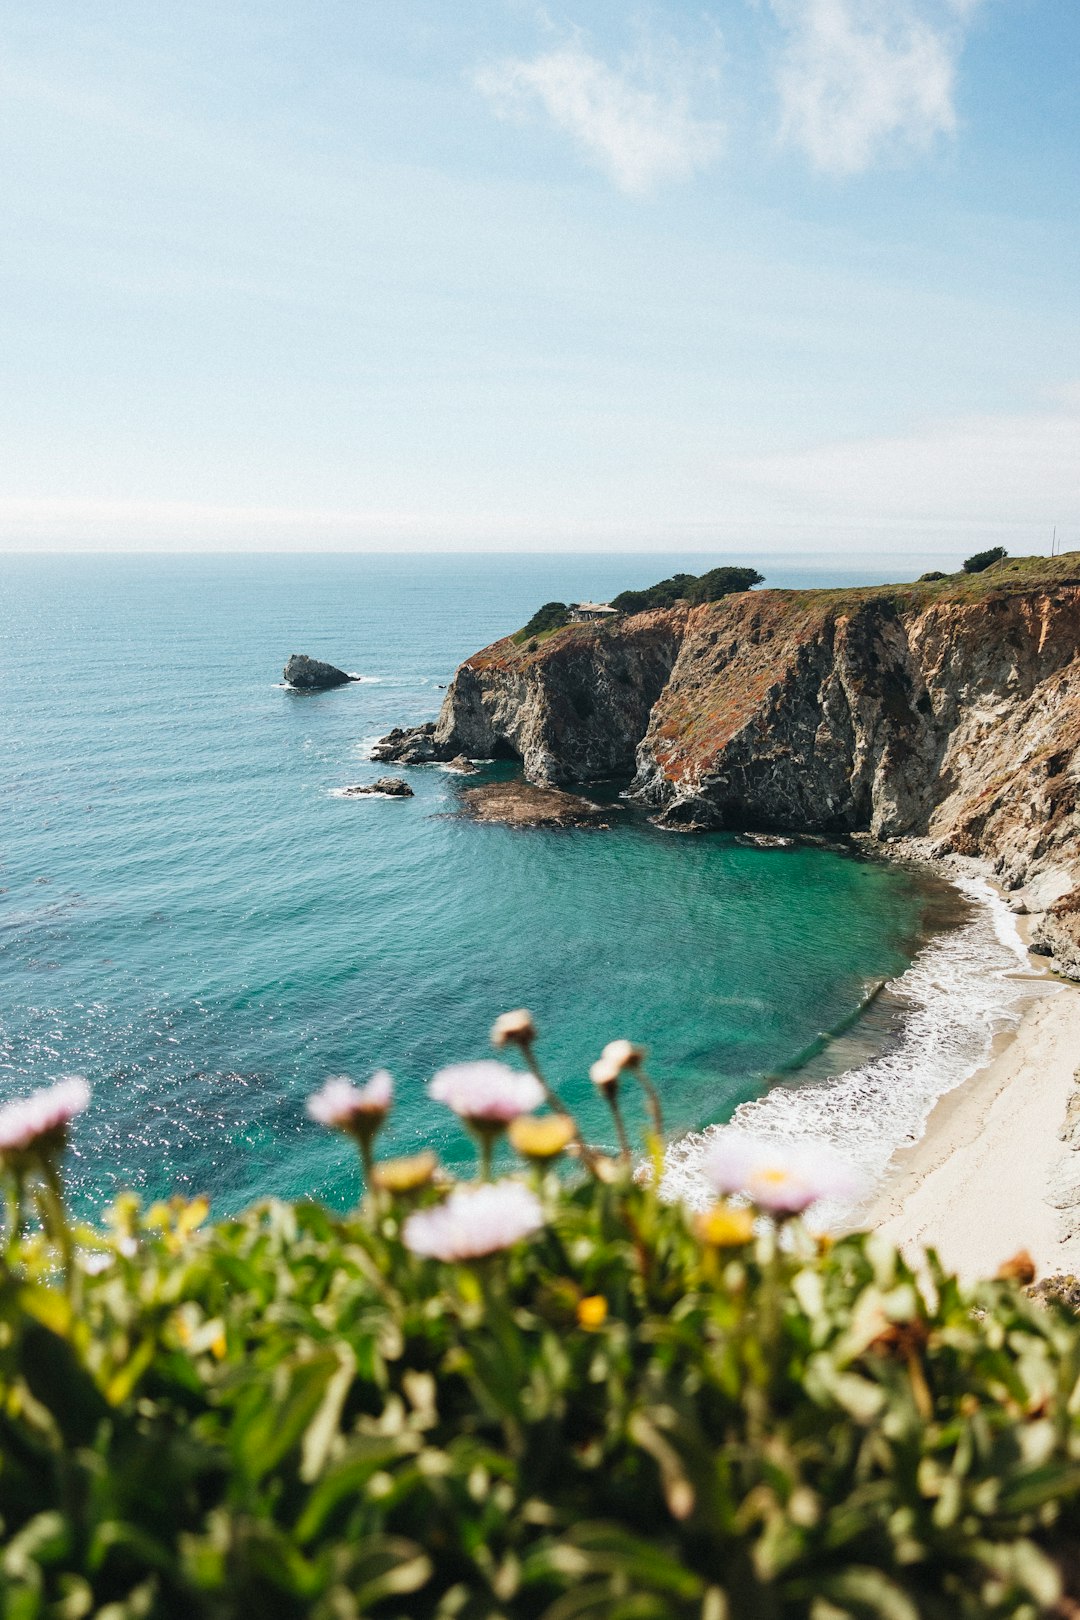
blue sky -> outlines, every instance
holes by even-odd
[[[1048,546],[1050,529],[1080,548],[1080,7],[1075,0],[712,0],[712,4],[533,4],[523,0],[159,0],[7,0],[0,24],[0,544],[10,549],[651,549],[957,556],[986,540],[1023,552]]]

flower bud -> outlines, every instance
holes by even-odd
[[[523,1048],[535,1041],[537,1033],[531,1014],[524,1008],[502,1014],[495,1022],[492,1028],[490,1037],[492,1045],[499,1048],[509,1045],[516,1045]]]
[[[607,1096],[613,1095],[617,1089],[622,1072],[622,1066],[612,1062],[605,1057],[602,1057],[591,1065],[589,1072],[591,1081]]]
[[[638,1069],[644,1060],[646,1053],[645,1048],[636,1045],[625,1039],[619,1039],[605,1044],[600,1059],[615,1068],[621,1073],[626,1069]]]

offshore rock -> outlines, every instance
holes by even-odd
[[[303,655],[292,654],[284,667],[283,676],[286,683],[299,690],[325,690],[353,681],[352,676],[332,665]]]
[[[372,760],[380,762],[396,761],[408,765],[427,764],[446,757],[445,752],[437,749],[434,736],[436,727],[434,722],[428,722],[420,726],[405,728],[396,727],[372,747],[370,756]]]
[[[387,776],[378,779],[370,784],[353,785],[340,790],[340,796],[345,797],[372,795],[404,798],[414,796],[414,790],[403,778]]]
[[[518,780],[492,784],[465,790],[460,794],[464,813],[476,821],[499,823],[517,827],[571,827],[578,826],[609,827],[611,813],[603,807],[571,793]]]
[[[650,611],[603,625],[572,625],[532,640],[508,637],[468,659],[457,672],[436,723],[385,739],[397,751],[376,757],[520,759],[527,779],[548,787],[634,774],[631,791],[668,828],[928,839],[936,853],[984,857],[1007,889],[1023,889],[1035,942],[1061,971],[1080,979],[1080,553],[1007,561],[981,574],[871,589],[743,592],[714,603]]]

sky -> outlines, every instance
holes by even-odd
[[[559,0],[155,0],[6,0],[0,11],[0,548],[8,550],[615,550],[955,559],[987,543],[1027,552],[1080,544],[1080,6],[1076,0]]]

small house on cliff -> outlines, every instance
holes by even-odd
[[[577,623],[592,622],[618,616],[618,611],[608,603],[581,602],[576,604],[569,604],[570,622]]]

